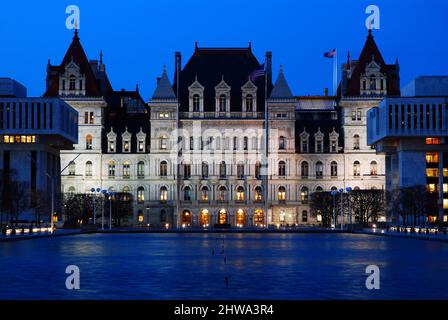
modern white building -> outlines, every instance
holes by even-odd
[[[42,215],[42,220],[49,220],[51,211],[50,205],[52,190],[57,193],[60,187],[60,173],[61,169],[60,150],[72,149],[78,138],[78,114],[73,108],[58,98],[32,98],[26,97],[26,89],[21,84],[14,80],[6,78],[0,78],[0,168],[2,175],[2,205],[0,209],[3,218],[7,223],[13,215],[18,220],[36,221],[37,214]],[[48,204],[45,209],[43,207]]]
[[[79,112],[79,138],[74,150],[64,151],[61,159],[63,168],[78,154],[81,154],[62,177],[62,193],[88,193],[95,187],[128,194],[133,204],[134,215],[125,223],[179,226],[229,225],[234,226],[320,224],[319,216],[310,215],[309,199],[311,193],[349,187],[361,189],[384,189],[385,158],[366,144],[366,110],[378,105],[385,96],[396,96],[400,94],[398,63],[386,65],[370,31],[358,60],[349,60],[342,67],[343,77],[337,96],[295,96],[290,89],[283,68],[274,78],[272,70],[272,54],[267,52],[264,59],[266,73],[260,72],[262,64],[253,53],[250,45],[245,48],[203,48],[196,46],[193,54],[183,66],[180,52],[175,53],[175,73],[171,82],[165,70],[157,80],[156,91],[146,104],[137,91],[114,91],[108,79],[103,60],[88,60],[76,32],[72,42],[60,65],[47,65],[47,97],[59,97]],[[266,158],[266,124],[269,129],[268,153]]]
[[[398,98],[385,98],[377,108],[371,109],[368,113],[368,145],[376,145],[376,153],[386,155],[386,189],[392,191],[407,187],[424,186],[429,194],[435,195],[433,202],[437,202],[438,212],[429,212],[429,220],[434,221],[446,222],[448,211],[448,146],[447,142],[448,132],[448,77],[418,77],[403,89],[403,96]]]

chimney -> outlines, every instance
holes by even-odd
[[[266,54],[266,66],[267,79],[267,83],[270,84],[272,83],[272,53],[271,51],[267,51]]]
[[[324,91],[324,96],[327,97],[328,97],[329,90],[327,89],[329,88],[325,88]]]

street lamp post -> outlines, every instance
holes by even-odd
[[[148,230],[150,225],[149,219],[149,215],[150,209],[149,204],[146,208],[147,222],[147,224]]]
[[[333,198],[333,225],[335,229],[336,226],[336,196],[338,193],[338,191],[337,190],[333,190],[332,192],[331,190],[331,194]]]
[[[341,195],[341,209],[340,213],[341,225],[341,229],[342,231],[344,226],[343,217],[343,201],[344,189],[341,188],[339,191]]]
[[[113,229],[112,228],[112,197],[114,194],[114,192],[108,192],[109,200],[109,204],[110,208],[109,213],[109,230]]]
[[[101,190],[102,195],[103,193],[102,209],[102,223],[101,221],[102,228],[100,229],[104,230],[104,203],[105,197],[107,193],[107,190],[103,189],[104,190]]]

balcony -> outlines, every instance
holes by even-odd
[[[206,120],[213,119],[264,119],[264,112],[252,112],[248,113],[238,112],[232,112],[228,113],[222,112],[181,112],[179,115],[180,119],[202,119]]]

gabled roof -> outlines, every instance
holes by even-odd
[[[379,49],[378,48],[372,34],[372,30],[369,30],[367,38],[361,53],[357,61],[348,61],[347,66],[353,70],[351,77],[347,82],[346,86],[345,95],[350,96],[360,96],[360,85],[361,74],[364,74],[366,67],[373,61],[381,68],[381,72],[387,75],[387,95],[400,95],[399,78],[399,69],[398,64],[387,65],[384,60]]]
[[[60,65],[58,66],[53,66],[49,64],[47,67],[47,90],[43,96],[58,96],[59,90],[59,76],[65,72],[65,67],[72,62],[76,64],[80,68],[80,72],[86,77],[86,81],[85,85],[86,89],[86,96],[93,97],[100,97],[113,90],[104,69],[101,71],[92,69],[99,66],[97,63],[89,62],[89,61],[81,44],[78,34],[78,30],[75,29],[74,37]],[[100,65],[104,68],[101,57]]]
[[[166,72],[166,69],[164,67],[163,72],[161,77],[157,79],[157,86],[153,94],[152,99],[176,99],[176,96],[172,88]]]
[[[284,75],[282,66],[280,66],[280,71],[277,79],[270,96],[271,99],[286,99],[293,98],[293,95],[290,89],[286,79]]]
[[[189,107],[189,93],[188,88],[197,80],[204,88],[204,112],[215,112],[215,87],[224,79],[225,83],[230,87],[230,112],[242,112],[242,87],[247,83],[249,76],[255,69],[259,69],[261,65],[253,54],[250,46],[246,48],[200,48],[196,46],[193,54],[179,74],[179,93],[180,111],[188,111]],[[257,110],[261,112],[264,110],[265,92],[265,76],[260,76],[253,81],[257,88]],[[175,75],[174,80],[173,89],[177,91],[177,76]],[[272,84],[268,82],[268,93],[272,88]]]

